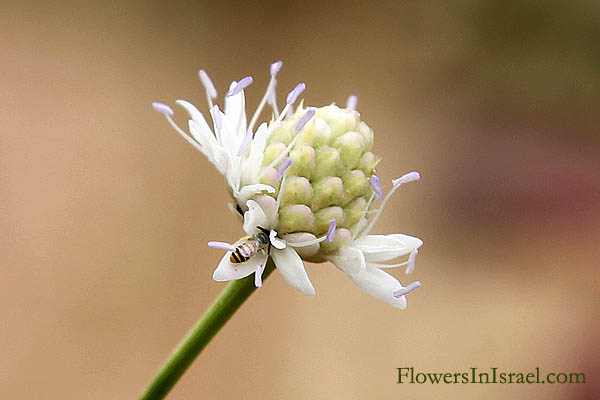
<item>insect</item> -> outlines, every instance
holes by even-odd
[[[235,250],[231,252],[230,262],[236,264],[242,263],[247,261],[259,252],[264,252],[266,247],[270,247],[269,231],[263,228],[258,227],[260,231],[254,235],[243,238],[235,247]]]

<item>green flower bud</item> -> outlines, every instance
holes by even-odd
[[[278,233],[282,234],[300,231],[306,231],[311,232],[314,224],[314,214],[308,206],[301,204],[294,205],[279,208],[279,219],[277,229]]]
[[[321,236],[327,232],[328,230],[331,219],[335,219],[337,226],[343,226],[345,218],[343,208],[336,206],[331,206],[319,210],[314,213],[315,215],[314,231],[313,232],[317,235]]]
[[[314,117],[311,121],[307,123],[303,130],[302,135],[298,140],[297,145],[307,145],[316,148],[322,146],[326,146],[330,142],[331,134],[331,129],[325,120],[318,117]]]
[[[333,205],[343,205],[344,197],[344,187],[341,178],[337,177],[329,177],[313,183],[313,195],[311,208],[314,210]]]
[[[374,140],[374,135],[373,131],[366,123],[361,121],[359,124],[359,128],[358,130],[365,140],[365,151],[371,151],[373,146]]]
[[[343,222],[337,225],[346,228],[353,229],[355,225],[363,214],[367,203],[367,200],[363,197],[359,197],[354,200],[348,204],[344,207],[344,214],[345,218]]]
[[[371,176],[373,173],[376,166],[380,160],[374,153],[370,152],[366,152],[360,158],[356,168],[362,170],[366,176]]]
[[[298,133],[295,129],[299,120],[306,114],[306,109],[300,104],[292,116],[287,116],[268,137],[262,165],[267,166],[277,158],[289,157],[294,161],[285,171],[285,185],[281,188],[281,181],[276,179],[276,166],[265,170],[259,182],[273,186],[278,192],[269,196],[276,198],[282,189],[281,202],[276,230],[287,238],[306,238],[302,241],[323,237],[327,232],[331,219],[335,219],[338,227],[334,241],[330,243],[323,241],[301,251],[309,251],[303,257],[316,261],[323,261],[323,255],[337,250],[352,239],[352,233],[365,212],[365,208],[372,191],[369,180],[379,160],[371,151],[373,144],[373,132],[369,126],[360,120],[360,114],[356,111],[331,105],[316,109],[315,114]],[[286,148],[294,140],[290,151],[285,155]]]
[[[289,145],[295,133],[294,127],[296,122],[292,121],[286,121],[278,124],[277,126],[269,136],[267,140],[268,144],[275,143],[282,143],[286,146]]]
[[[346,168],[353,169],[357,164],[365,149],[365,140],[361,134],[357,132],[351,131],[345,133],[333,141],[333,146],[339,149],[342,160]]]
[[[357,197],[362,196],[366,194],[370,188],[369,180],[361,170],[354,170],[350,171],[343,175],[342,180],[344,185],[345,193],[345,197],[347,201],[344,202],[345,205]]]
[[[296,148],[289,153],[289,157],[293,159],[293,164],[289,167],[288,174],[300,176],[310,179],[314,171],[316,164],[315,150],[311,147],[306,145],[295,145]]]
[[[342,172],[344,168],[339,150],[332,147],[322,146],[316,150],[316,163],[314,173],[313,180],[319,180],[329,176],[336,176]]]
[[[264,152],[262,165],[269,165],[283,152],[284,152],[287,146],[283,143],[277,142],[273,142],[266,147]]]
[[[316,111],[316,116],[324,119],[331,129],[331,139],[334,140],[346,132],[354,129],[357,125],[357,112],[340,108],[334,105],[330,105],[321,108]]]
[[[310,183],[306,178],[297,176],[288,176],[284,184],[284,188],[281,205],[298,204],[302,204],[310,206],[311,204],[313,193],[313,189]]]

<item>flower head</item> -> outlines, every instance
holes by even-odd
[[[373,130],[363,121],[356,110],[358,99],[351,95],[345,109],[332,105],[321,107],[304,107],[302,101],[294,111],[293,106],[307,86],[302,82],[288,93],[285,105],[280,113],[276,103],[276,77],[282,62],[275,62],[270,67],[271,78],[266,91],[250,121],[246,121],[244,90],[253,82],[251,76],[232,82],[226,95],[224,113],[212,102],[217,96],[216,90],[205,71],[201,70],[199,76],[205,88],[213,124],[212,129],[199,110],[187,101],[176,101],[189,113],[188,134],[174,122],[172,109],[163,103],[153,103],[154,108],[163,114],[176,131],[205,155],[225,177],[233,198],[235,208],[244,218],[243,228],[248,236],[235,243],[210,242],[209,246],[226,251],[213,275],[214,280],[225,281],[242,278],[255,273],[255,286],[262,286],[262,276],[268,257],[272,258],[283,277],[304,294],[315,295],[315,290],[307,274],[302,260],[317,262],[330,261],[347,274],[357,286],[366,292],[399,308],[407,307],[405,295],[420,286],[418,280],[404,287],[384,269],[405,266],[407,274],[413,271],[417,250],[422,244],[422,240],[401,234],[377,235],[369,234],[391,196],[401,185],[419,179],[419,173],[412,172],[393,181],[391,191],[385,196],[375,169],[380,160],[373,152]],[[266,104],[272,108],[272,120],[254,128]],[[407,255],[408,261],[395,264],[385,263]],[[378,209],[374,209],[374,201],[383,201]]]

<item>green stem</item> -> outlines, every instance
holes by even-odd
[[[246,278],[230,282],[187,335],[173,351],[142,394],[138,400],[163,399],[177,382],[200,353],[231,317],[250,296],[256,289],[254,282],[254,274]],[[275,268],[270,258],[263,275],[264,281]]]

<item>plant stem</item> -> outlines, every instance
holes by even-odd
[[[231,317],[250,296],[256,289],[254,282],[254,274],[245,278],[230,282],[187,335],[173,351],[142,394],[138,400],[163,399],[178,381],[195,359],[212,339]],[[275,268],[270,258],[263,274],[263,281],[267,278]]]

